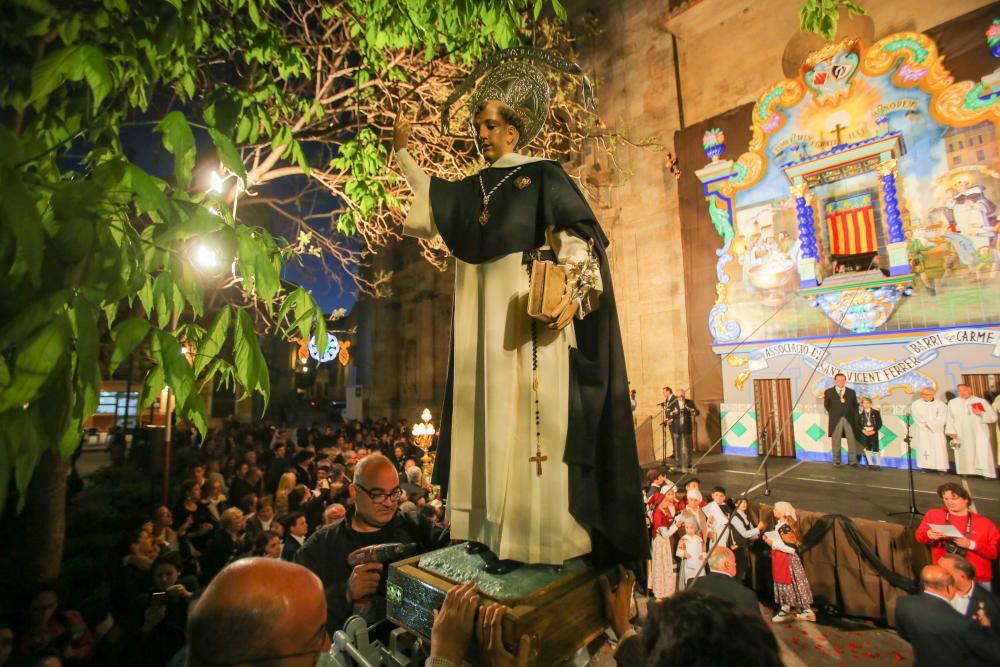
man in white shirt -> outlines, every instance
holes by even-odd
[[[902,597],[897,600],[895,615],[895,625],[900,636],[912,644],[914,655],[914,665],[918,667],[937,665],[954,665],[983,667],[996,664],[996,657],[1000,652],[1000,639],[987,629],[989,621],[983,613],[977,611],[973,621],[957,613],[951,603],[955,595],[954,581],[947,571],[938,565],[927,565],[921,572],[922,593]]]
[[[984,588],[975,583],[976,571],[973,565],[965,558],[957,554],[946,553],[939,558],[937,564],[953,577],[955,594],[951,601],[952,606],[961,614],[971,619],[981,610],[990,621],[990,625],[994,632],[1000,631],[1000,604],[993,595]]]
[[[945,431],[950,437],[958,439],[959,443],[955,453],[957,475],[976,475],[988,478],[997,478],[992,440],[992,424],[998,421],[997,414],[990,403],[979,397],[974,395],[970,386],[960,383],[957,387],[958,396],[948,403],[948,416]]]
[[[921,469],[947,472],[949,468],[949,460],[945,435],[948,407],[943,401],[936,399],[933,388],[920,389],[920,398],[911,404],[911,412],[913,423],[910,433],[912,446],[916,456],[916,463]]]

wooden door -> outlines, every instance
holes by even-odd
[[[963,374],[962,378],[962,382],[970,386],[974,395],[990,401],[1000,392],[1000,374]]]
[[[771,456],[795,457],[794,433],[790,379],[764,379],[754,381],[754,394],[758,440],[758,452],[762,455],[770,449]]]

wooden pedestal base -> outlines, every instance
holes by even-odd
[[[580,559],[569,561],[561,568],[545,566],[526,566],[502,576],[491,576],[482,572],[482,559],[477,555],[468,554],[464,545],[458,545],[401,561],[390,566],[387,591],[388,615],[391,620],[429,639],[432,626],[434,610],[440,608],[446,591],[457,584],[475,580],[479,586],[484,605],[499,602],[509,608],[502,625],[503,638],[508,650],[515,650],[521,635],[526,634],[533,638],[533,654],[529,664],[533,667],[556,666],[604,632],[606,624],[598,575]],[[477,654],[466,657],[471,664],[479,664]]]

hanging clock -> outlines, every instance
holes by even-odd
[[[331,333],[327,333],[328,343],[327,348],[324,354],[320,355],[315,336],[310,339],[308,346],[308,350],[311,357],[322,363],[330,361],[338,357],[340,350],[340,345],[336,336]]]

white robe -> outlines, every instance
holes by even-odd
[[[577,346],[573,324],[557,332],[541,323],[537,324],[539,403],[541,427],[542,476],[536,475],[536,464],[527,459],[535,455],[535,406],[532,388],[531,318],[527,316],[528,275],[519,252],[476,265],[456,260],[453,346],[454,350],[450,485],[446,504],[453,539],[473,540],[487,545],[499,558],[531,563],[561,564],[566,560],[591,552],[590,533],[570,515],[568,469],[563,460],[568,422],[569,348]],[[404,227],[405,235],[428,239],[437,235],[429,200],[430,180],[406,150],[397,152],[397,160],[415,196]],[[569,234],[548,229],[545,238],[562,266],[586,260],[589,250],[586,242]],[[512,167],[538,159],[511,153],[494,162],[493,167]],[[578,318],[594,309],[601,288],[584,297]]]
[[[959,475],[978,475],[990,478],[996,478],[996,472],[992,438],[992,424],[996,422],[998,417],[992,406],[985,400],[975,396],[965,399],[957,396],[948,403],[948,419],[945,429],[947,433],[957,435],[961,445],[955,450],[956,470]],[[983,413],[979,415],[973,413],[971,406],[977,403],[984,407]]]
[[[948,411],[948,407],[944,402],[937,399],[930,401],[919,399],[911,404],[911,412],[914,422],[911,428],[912,447],[916,456],[916,463],[919,468],[943,471],[949,471],[949,459],[945,431]]]

